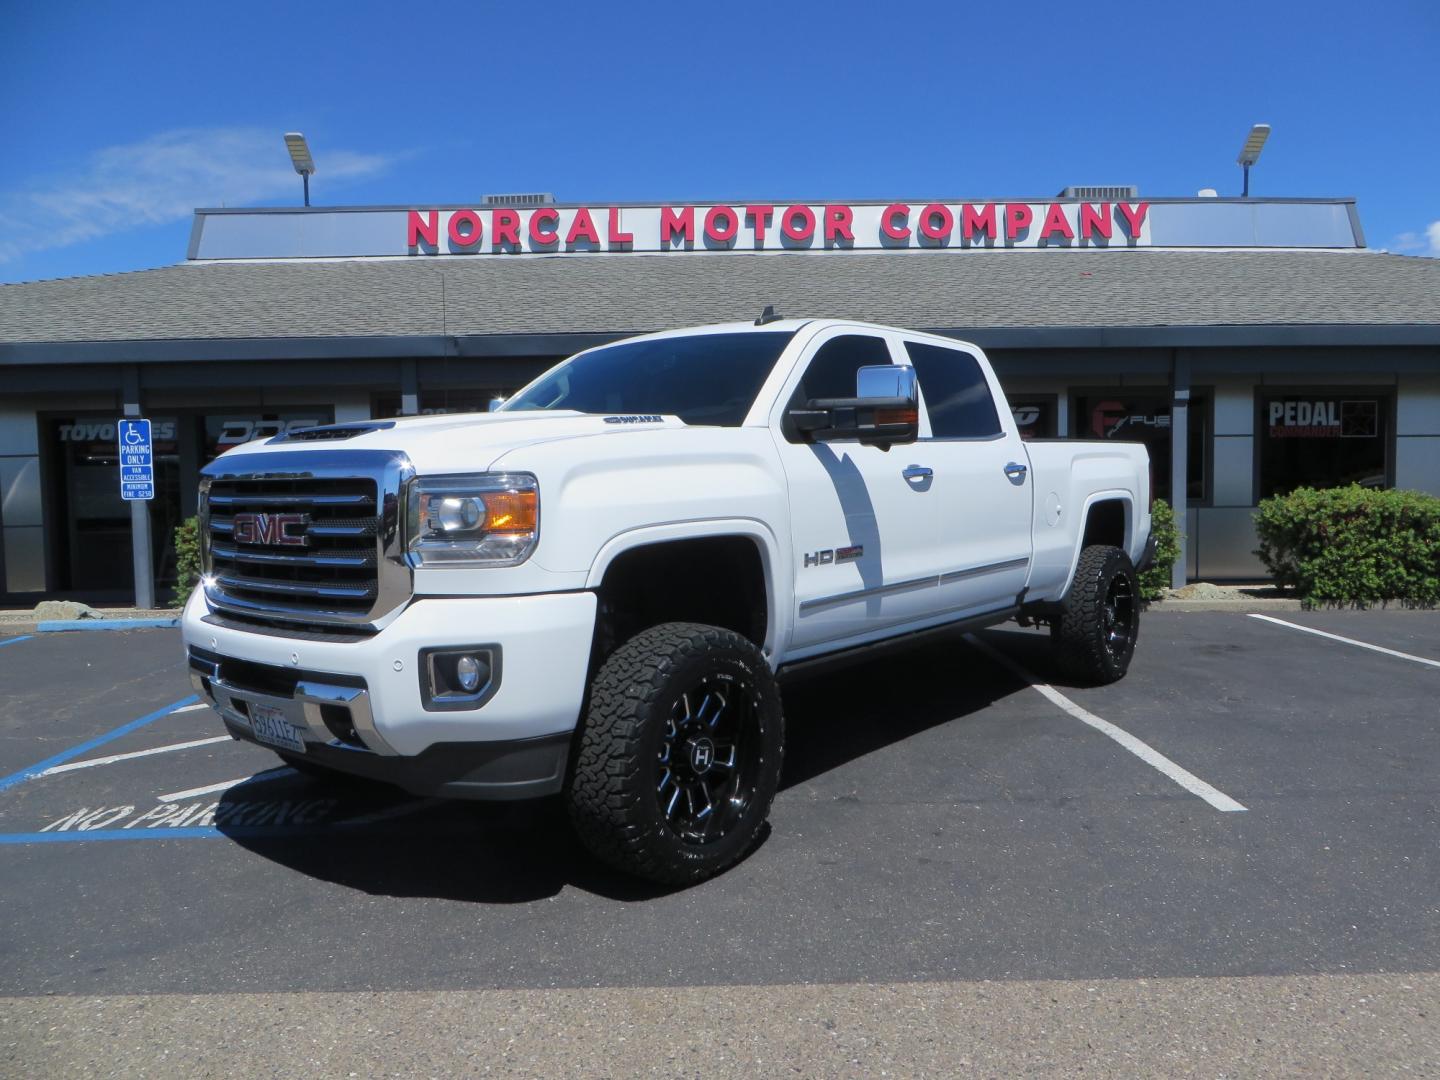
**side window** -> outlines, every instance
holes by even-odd
[[[810,399],[855,397],[857,373],[861,366],[888,365],[893,362],[886,343],[882,338],[858,335],[846,335],[831,340],[822,345],[810,361],[791,399],[791,407],[799,407]]]
[[[915,369],[929,415],[933,438],[984,438],[998,436],[1002,430],[993,397],[978,361],[969,353],[939,346],[907,341],[905,347]]]

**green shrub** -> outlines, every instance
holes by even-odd
[[[1157,600],[1170,585],[1173,565],[1180,553],[1180,532],[1175,514],[1168,502],[1156,499],[1151,505],[1151,526],[1156,545],[1154,560],[1151,566],[1139,575],[1140,594],[1144,600]]]
[[[198,518],[191,516],[174,529],[174,544],[176,556],[176,570],[177,578],[174,595],[171,602],[172,607],[183,607],[200,578],[201,570]]]
[[[1369,489],[1356,485],[1322,490],[1303,488],[1261,502],[1255,520],[1260,545],[1256,553],[1279,584],[1296,590],[1305,606],[1336,605],[1363,607],[1395,600],[1409,606],[1433,606],[1440,601],[1440,498],[1413,491]]]

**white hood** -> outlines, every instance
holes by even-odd
[[[678,417],[626,414],[604,416],[557,410],[435,415],[355,423],[362,432],[350,438],[314,440],[287,438],[257,440],[231,449],[225,457],[313,450],[340,453],[349,450],[396,450],[405,452],[419,475],[486,471],[500,456],[523,447],[566,439],[617,437],[628,432],[687,427]]]

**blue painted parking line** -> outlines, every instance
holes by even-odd
[[[192,694],[165,707],[71,748],[43,761],[0,779],[0,792],[39,775],[49,768],[61,764],[89,751],[121,737],[169,714],[180,708],[198,701],[198,695]]]
[[[30,639],[33,635],[21,635],[0,640],[0,647],[16,644]]]
[[[158,618],[61,620],[45,621],[37,624],[35,632],[86,631],[119,631],[149,628],[174,628],[179,626],[179,616]]]

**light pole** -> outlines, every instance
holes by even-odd
[[[284,137],[295,171],[302,176],[304,187],[304,206],[310,207],[309,186],[309,177],[316,171],[314,161],[304,135],[298,132],[285,133]]]
[[[1242,198],[1249,198],[1249,168],[1258,162],[1261,152],[1271,130],[1270,124],[1254,124],[1247,137],[1237,158],[1237,163],[1242,166],[1244,175]]]

